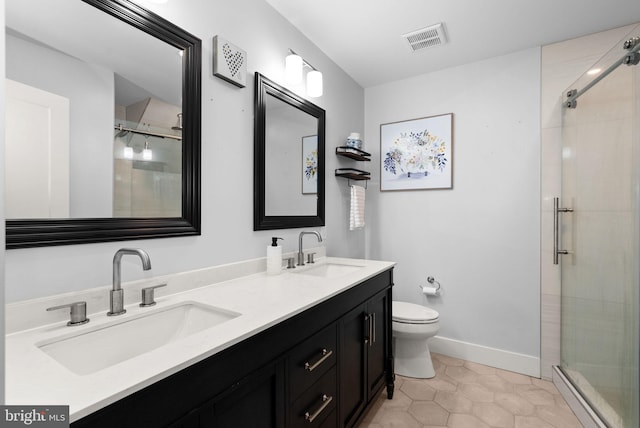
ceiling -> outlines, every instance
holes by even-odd
[[[640,0],[380,0],[265,0],[305,35],[364,88],[534,47],[548,44],[634,23],[640,22]],[[418,51],[412,52],[402,34],[443,22],[448,43]],[[304,57],[304,52],[297,52]]]
[[[86,3],[75,0],[6,0],[5,5],[6,30],[9,34],[49,48],[96,67],[111,71],[118,75],[117,83],[126,85],[123,89],[118,84],[116,91],[117,102],[122,105],[128,105],[146,98],[152,95],[174,105],[182,105],[182,59],[177,48],[133,27]]]

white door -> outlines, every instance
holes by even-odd
[[[5,215],[6,219],[69,218],[69,99],[14,81],[6,79],[6,87],[5,202]]]

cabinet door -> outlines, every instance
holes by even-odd
[[[366,346],[368,346],[368,326],[369,321],[365,314],[365,305],[360,305],[342,317],[340,321],[339,373],[340,419],[340,426],[348,427],[353,425],[364,408],[367,401],[366,376]]]
[[[206,427],[225,428],[283,428],[285,419],[284,410],[285,404],[284,389],[284,362],[279,362],[263,368],[239,382],[221,396],[201,408],[199,426],[202,428]]]
[[[370,325],[370,338],[368,342],[367,355],[367,400],[372,400],[374,396],[386,382],[386,374],[385,367],[387,360],[387,352],[389,341],[389,333],[385,327],[389,316],[387,308],[389,304],[389,292],[386,290],[379,293],[366,303],[366,315],[369,319]]]
[[[191,412],[187,415],[183,417],[179,420],[169,425],[169,428],[200,428],[201,413],[200,409],[196,409]]]

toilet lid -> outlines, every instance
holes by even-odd
[[[392,319],[395,321],[409,323],[427,323],[437,321],[439,317],[439,313],[432,309],[419,305],[407,302],[393,301],[392,304]]]

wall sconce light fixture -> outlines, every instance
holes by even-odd
[[[307,67],[311,69],[306,76],[306,83],[307,95],[310,97],[320,97],[323,93],[323,80],[322,73],[306,61],[292,50],[289,48],[289,54],[285,59],[285,77],[287,84],[296,85],[302,82],[303,72],[304,67]]]
[[[294,85],[298,84],[302,82],[303,60],[300,56],[296,54],[292,51],[285,59],[285,78],[288,83]]]
[[[307,75],[307,92],[308,96],[313,97],[319,97],[323,95],[323,78],[322,73],[316,70],[311,70]]]

